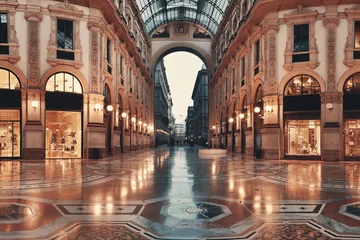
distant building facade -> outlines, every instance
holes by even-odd
[[[186,129],[185,128],[185,124],[181,123],[177,123],[176,125],[175,123],[175,142],[178,143],[184,143],[185,141],[185,133]]]
[[[193,114],[192,119],[194,127],[192,133],[194,136],[195,143],[199,145],[205,146],[208,139],[209,126],[208,121],[209,123],[208,104],[208,97],[209,99],[208,90],[208,72],[204,64],[202,68],[198,73],[192,95],[193,103],[194,105],[193,110]]]
[[[173,126],[174,120],[172,112],[172,103],[171,96],[166,74],[166,70],[163,59],[161,59],[156,67],[155,72],[155,93],[154,91],[155,97],[155,129],[156,133],[155,138],[155,145],[157,146],[167,144],[165,145],[170,145],[170,139],[171,131]]]
[[[194,121],[193,117],[194,113],[194,108],[193,106],[189,106],[187,111],[186,124],[186,140],[188,141],[192,138],[194,137]]]

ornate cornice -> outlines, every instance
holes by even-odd
[[[28,10],[27,10],[24,15],[25,18],[29,21],[38,22],[42,21],[43,17],[43,15],[40,11]]]

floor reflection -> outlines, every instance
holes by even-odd
[[[181,146],[168,149],[144,150],[101,160],[71,159],[45,160],[0,161],[0,239],[17,239],[30,238],[41,239],[54,238],[62,239],[65,232],[68,239],[92,239],[91,230],[104,229],[104,239],[116,232],[125,236],[136,236],[140,239],[203,238],[219,237],[219,239],[272,239],[272,236],[285,236],[278,239],[354,239],[360,237],[360,218],[357,210],[360,203],[358,196],[360,185],[360,162],[348,162],[334,163],[307,161],[260,161],[250,157],[230,153],[225,157],[199,158],[195,148]]]

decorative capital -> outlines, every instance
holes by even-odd
[[[328,17],[323,20],[323,24],[324,24],[326,28],[331,29],[333,29],[337,27],[340,21],[337,17],[331,16],[333,17]]]
[[[39,11],[27,10],[24,15],[27,20],[29,21],[38,22],[42,21],[43,17],[43,14]]]

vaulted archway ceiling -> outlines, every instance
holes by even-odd
[[[179,21],[186,21],[195,23],[201,25],[206,29],[214,36],[217,32],[224,15],[225,11],[231,0],[135,0],[140,10],[141,15],[145,23],[146,30],[149,35],[160,26],[169,23]]]

